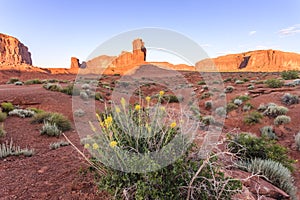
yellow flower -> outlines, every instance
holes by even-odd
[[[151,98],[152,97],[148,96],[145,98],[148,103],[150,102]]]
[[[110,127],[112,124],[113,118],[110,116],[108,116],[104,121],[104,122],[106,126],[106,127]]]
[[[117,105],[115,108],[116,113],[120,113],[121,111],[119,107]]]
[[[135,104],[135,110],[138,111],[142,108],[141,107],[138,103],[136,106]]]
[[[111,141],[109,145],[111,145],[109,146],[113,148],[116,147],[118,143],[115,141]]]
[[[97,130],[94,125],[93,125],[91,121],[89,121],[89,124],[93,132],[96,132]]]
[[[89,145],[88,143],[84,145],[84,148],[88,149],[90,147],[90,143]]]
[[[160,109],[161,111],[165,111],[165,107],[163,106],[161,106]]]
[[[159,94],[161,96],[162,96],[166,93],[164,91],[160,91]]]
[[[93,145],[93,149],[97,150],[99,147],[97,143],[94,143]]]
[[[171,128],[175,128],[177,124],[175,123],[177,122],[172,122],[170,125]]]
[[[126,100],[122,97],[120,101],[122,106],[124,107],[122,108],[125,108],[126,102]]]

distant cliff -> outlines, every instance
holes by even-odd
[[[280,51],[276,50],[257,50],[255,51],[251,51],[243,53],[235,54],[231,54],[223,56],[218,57],[210,60],[203,60],[196,63],[196,67],[198,70],[207,71],[212,68],[213,63],[220,72],[238,72],[242,71],[257,72],[271,72],[289,70],[300,70],[300,54]]]
[[[10,36],[0,33],[0,65],[12,65],[25,64],[32,65],[31,53],[29,52],[27,47],[17,39],[11,36]]]

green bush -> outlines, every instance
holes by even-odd
[[[299,97],[297,95],[293,95],[289,93],[286,93],[286,95],[285,93],[281,99],[282,103],[286,104],[287,105],[298,104],[299,102]]]
[[[208,101],[206,101],[205,104],[205,108],[207,109],[211,109],[213,104],[214,103],[210,100]]]
[[[294,169],[292,164],[296,162],[295,161],[289,158],[287,154],[288,152],[287,148],[284,147],[278,144],[277,145],[275,140],[270,140],[264,137],[257,137],[248,133],[241,133],[237,135],[229,135],[229,137],[230,141],[228,146],[229,146],[231,152],[236,153],[238,157],[239,156],[241,160],[248,161],[255,158],[266,159],[270,159],[281,163],[290,170],[292,171]]]
[[[233,103],[228,103],[226,106],[226,110],[228,114],[229,112],[238,108],[238,106]]]
[[[100,92],[96,92],[95,95],[95,100],[102,101],[104,101],[104,99],[101,93]]]
[[[274,131],[272,126],[265,126],[260,129],[260,130],[262,137],[265,137],[269,139],[273,140],[277,139],[277,137]]]
[[[14,84],[14,83],[19,81],[19,78],[17,78],[13,77],[12,79],[11,77],[7,83],[8,84]]]
[[[204,81],[200,81],[196,84],[201,85],[206,85],[206,82]]]
[[[202,117],[202,122],[206,125],[214,124],[216,122],[214,117],[210,115]]]
[[[9,102],[3,102],[2,104],[1,102],[2,111],[7,113],[13,110],[14,108],[13,104]]]
[[[232,86],[228,86],[224,89],[224,93],[232,93],[234,89],[234,87]]]
[[[279,88],[283,86],[283,82],[281,80],[275,79],[267,79],[269,80],[265,81],[265,85],[266,83],[267,87],[272,88]]]
[[[69,85],[61,89],[61,92],[66,94],[68,95],[79,96],[80,94],[80,89],[76,87],[74,87],[74,84],[69,84]]]
[[[268,180],[276,186],[280,188],[288,194],[292,200],[297,200],[297,188],[296,188],[294,179],[289,169],[284,166],[279,162],[268,159],[266,160],[258,158],[254,158],[248,162],[242,162],[241,165],[246,168],[247,171],[252,173],[254,174],[258,174],[262,175],[267,178],[267,182]]]
[[[240,80],[236,80],[235,83],[236,84],[244,84],[244,81]]]
[[[233,100],[233,101],[237,99],[241,100],[243,102],[250,100],[250,97],[247,95],[242,95],[235,97]]]
[[[289,71],[284,71],[281,73],[281,77],[285,80],[290,80],[299,78],[298,73],[298,71],[294,70],[287,70]]]
[[[0,110],[0,122],[3,122],[7,117],[7,113],[5,113]]]
[[[252,125],[260,122],[260,121],[263,117],[264,116],[260,113],[256,111],[253,111],[244,118],[244,123],[250,125]]]
[[[281,115],[277,116],[274,120],[274,124],[277,125],[287,124],[290,123],[291,119],[289,116],[284,115]]]
[[[231,82],[232,80],[232,78],[227,78],[222,82],[226,83],[227,82]]]
[[[48,122],[48,123],[53,125],[54,123],[58,128],[59,130],[63,131],[67,131],[71,129],[71,124],[69,120],[63,115],[59,113],[55,113],[43,112],[44,113],[39,113],[35,114],[32,120],[32,123],[39,123]]]
[[[61,85],[57,83],[48,83],[43,86],[43,87],[48,90],[52,91],[56,91],[60,92],[62,89]]]
[[[201,96],[200,98],[203,99],[209,98],[209,97],[213,96],[213,94],[209,92],[204,92]]]
[[[30,110],[36,113],[40,113],[45,112],[44,110],[36,108],[28,108],[28,110]]]
[[[263,114],[270,117],[276,117],[280,115],[285,115],[289,110],[289,109],[283,106],[279,106],[273,103],[269,103],[265,108],[265,112],[264,110]]]
[[[33,79],[25,81],[25,85],[39,84],[42,84],[42,81],[38,79]]]

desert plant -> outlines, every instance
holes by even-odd
[[[2,111],[7,113],[13,110],[14,109],[14,105],[12,103],[8,102],[3,102],[2,104],[1,102]]]
[[[247,162],[241,162],[241,165],[249,172],[262,175],[267,178],[267,180],[274,184],[276,186],[280,188],[288,194],[289,194],[291,199],[293,200],[297,200],[297,198],[296,187],[294,183],[294,179],[289,169],[284,166],[279,162],[268,159],[266,160],[258,158],[255,158]]]
[[[62,90],[62,86],[60,84],[56,83],[48,83],[42,86],[44,87],[44,88],[51,91],[56,91],[60,92]]]
[[[76,87],[74,87],[74,84],[69,84],[69,85],[61,89],[61,92],[66,94],[69,95],[77,96],[80,95],[80,90]]]
[[[88,90],[91,89],[91,86],[87,83],[84,84],[80,87],[84,90]]]
[[[88,100],[89,96],[88,95],[85,91],[81,91],[80,94],[80,98],[85,101]]]
[[[36,108],[29,108],[26,110],[30,110],[36,113],[40,113],[45,112],[44,110]]]
[[[34,116],[35,112],[31,110],[21,109],[15,109],[13,110],[8,113],[10,117],[11,116],[17,116],[21,118],[31,117]]]
[[[207,109],[211,109],[213,104],[213,103],[210,99],[209,101],[205,101],[205,108]]]
[[[297,149],[300,151],[300,132],[298,132],[295,136],[295,141]]]
[[[183,96],[178,96],[178,97],[175,95],[164,95],[163,99],[165,99],[163,100],[169,103],[178,103],[183,101]]]
[[[280,115],[285,115],[288,111],[289,109],[283,106],[279,106],[273,103],[269,103],[266,107],[265,112],[264,110],[263,114],[270,117],[276,117]]]
[[[210,115],[209,115],[202,117],[202,122],[206,125],[214,124],[216,122],[214,117]]]
[[[232,100],[235,101],[233,100],[238,99],[242,101],[243,102],[245,102],[251,99],[250,98],[248,95],[241,95],[236,97]]]
[[[14,84],[18,86],[23,85],[24,85],[23,82],[19,81],[15,82]]]
[[[289,93],[286,93],[286,95],[285,93],[281,99],[282,103],[287,105],[298,104],[299,102],[299,97],[297,95],[293,95]]]
[[[221,116],[225,116],[227,112],[226,113],[226,108],[222,107],[218,107],[218,109],[217,107],[215,111],[217,115]]]
[[[232,86],[227,86],[226,88],[225,86],[224,93],[232,93],[234,89],[234,87]]]
[[[272,88],[279,88],[283,86],[283,82],[281,80],[275,79],[269,79],[265,81],[265,85],[266,83],[267,87]]]
[[[232,80],[232,78],[227,78],[222,82],[226,83],[227,82],[231,82]]]
[[[4,158],[10,156],[16,156],[23,155],[29,157],[33,155],[34,154],[34,150],[32,149],[27,149],[29,148],[22,149],[18,146],[14,145],[12,139],[11,140],[8,144],[8,142],[0,144],[0,158]]]
[[[249,90],[252,90],[256,87],[254,85],[250,85],[246,88]]]
[[[230,102],[230,104],[229,102],[226,106],[226,109],[227,113],[238,108],[239,107],[235,104]]]
[[[277,137],[274,131],[272,126],[265,126],[260,129],[260,130],[262,137],[265,137],[269,139],[273,140],[277,139]]]
[[[295,162],[295,160],[289,158],[287,148],[286,148],[278,144],[277,145],[275,140],[271,140],[265,137],[258,137],[254,135],[247,133],[239,133],[241,134],[228,135],[229,139],[229,145],[230,151],[237,154],[241,160],[247,161],[251,160],[255,158],[266,159],[270,159],[281,163],[290,170],[293,171],[294,168],[293,165]]]
[[[73,112],[73,113],[75,117],[83,117],[85,115],[85,111],[81,109],[78,109]]]
[[[233,103],[238,106],[242,104],[244,102],[242,100],[238,99],[234,99]]]
[[[201,96],[200,98],[203,99],[209,98],[209,97],[213,96],[213,94],[209,92],[204,92]]]
[[[53,150],[57,149],[61,147],[70,145],[70,143],[66,141],[63,141],[62,139],[62,141],[51,143],[49,146],[50,149]]]
[[[298,73],[298,71],[294,70],[287,70],[289,71],[285,71],[281,72],[281,77],[285,80],[290,80],[299,78]]]
[[[258,111],[263,112],[267,109],[268,105],[267,107],[266,105],[262,103],[262,105],[261,103],[257,109]]]
[[[236,79],[235,84],[243,84],[245,82],[241,80],[237,80]]]
[[[39,79],[33,79],[25,81],[25,85],[39,84],[42,84],[42,81]]]
[[[34,123],[40,123],[47,122],[50,124],[55,124],[58,128],[59,130],[63,131],[67,131],[71,129],[71,124],[69,120],[63,115],[59,113],[54,113],[44,112],[42,113],[38,113],[34,115],[31,122]]]
[[[290,123],[291,119],[289,116],[284,115],[281,115],[277,116],[274,120],[274,124],[277,125],[287,124]]]
[[[7,114],[3,112],[0,110],[0,122],[2,122],[7,118]]]
[[[1,124],[0,129],[0,138],[5,136],[6,135],[6,131],[4,130],[4,126],[5,125]]]
[[[200,81],[196,84],[201,85],[206,85],[206,82],[204,81]]]
[[[41,135],[45,135],[43,134],[50,136],[57,136],[61,135],[61,130],[59,130],[59,129],[55,123],[52,124],[46,121],[45,121],[43,126],[41,130],[40,131]]]
[[[8,84],[14,84],[14,83],[19,81],[19,78],[13,77],[12,79],[11,77],[7,83]]]
[[[260,113],[256,111],[254,111],[252,112],[246,116],[245,115],[244,122],[245,124],[252,125],[260,122],[260,121],[263,117],[264,116]]]

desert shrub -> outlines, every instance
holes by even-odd
[[[242,100],[238,99],[234,99],[233,103],[238,106],[242,104],[244,102]]]
[[[234,87],[232,86],[227,86],[226,88],[225,86],[224,93],[232,93],[234,89]]]
[[[230,102],[230,104],[229,102],[226,106],[226,109],[227,113],[238,108],[239,107],[235,104]]]
[[[21,118],[31,117],[34,116],[35,112],[30,110],[22,109],[15,109],[11,111],[8,113],[10,116],[17,116]]]
[[[275,79],[269,79],[265,81],[265,85],[266,83],[267,87],[272,88],[279,88],[283,86],[283,82],[281,80]]]
[[[40,113],[45,112],[44,110],[36,108],[29,108],[26,110],[30,110],[36,113]]]
[[[298,73],[298,71],[294,70],[287,70],[289,71],[285,71],[281,72],[281,77],[285,80],[290,80],[299,78]]]
[[[258,158],[254,158],[248,162],[242,162],[241,165],[249,172],[262,175],[267,178],[267,182],[268,180],[276,186],[280,188],[288,194],[289,194],[292,200],[297,200],[297,196],[296,187],[294,183],[294,179],[289,169],[284,166],[279,162],[268,159],[266,160]]]
[[[278,144],[277,145],[275,140],[270,140],[264,137],[257,137],[248,133],[242,133],[234,135],[229,135],[230,142],[229,143],[229,147],[231,152],[235,153],[239,156],[240,160],[249,161],[255,158],[266,159],[270,159],[281,163],[290,170],[293,171],[293,165],[295,162],[295,160],[290,159],[287,153],[288,153],[288,149]]]
[[[208,86],[206,85],[202,85],[202,89],[204,90],[208,90]]]
[[[208,100],[210,101],[205,101],[205,108],[207,109],[211,109],[213,104],[212,100]]]
[[[40,131],[41,135],[45,135],[43,134],[50,136],[57,136],[61,135],[61,131],[54,122],[53,124],[52,124],[46,121],[45,121],[43,126],[41,130]]]
[[[69,84],[69,85],[61,89],[61,92],[66,94],[68,95],[79,96],[80,94],[80,90],[76,87],[74,87],[74,84]]]
[[[196,84],[201,85],[206,85],[206,82],[204,81],[200,81]]]
[[[285,115],[288,111],[289,109],[283,106],[279,106],[273,103],[269,103],[266,108],[264,112],[262,113],[265,115],[271,117],[276,117],[280,115]]]
[[[53,150],[57,149],[61,147],[70,145],[70,143],[66,141],[63,141],[62,139],[62,141],[51,143],[49,146],[50,149]]]
[[[236,97],[232,100],[235,101],[233,100],[238,99],[242,101],[243,102],[250,100],[250,97],[247,95],[241,95]]]
[[[7,83],[8,84],[14,84],[14,83],[19,81],[19,78],[17,78],[13,77],[12,79],[11,77]]]
[[[6,135],[6,131],[4,130],[4,126],[5,125],[1,124],[0,129],[0,138],[5,136]]]
[[[209,115],[202,117],[202,122],[206,125],[214,124],[216,122],[214,117],[210,115]]]
[[[247,78],[243,78],[242,81],[244,82],[248,82],[250,80]]]
[[[169,103],[178,103],[183,101],[183,96],[178,96],[178,97],[174,95],[164,95],[164,98],[163,99]]]
[[[0,122],[3,122],[7,117],[7,113],[5,113],[0,110]]]
[[[75,117],[81,117],[85,115],[85,111],[81,109],[78,109],[73,112],[75,113],[73,113]]]
[[[293,95],[289,93],[286,93],[286,95],[285,93],[281,99],[282,103],[287,105],[298,104],[299,102],[299,97],[297,95]]]
[[[13,84],[17,85],[24,85],[23,82],[19,81],[18,81]]]
[[[277,116],[274,120],[274,124],[277,125],[287,124],[290,123],[291,119],[289,116],[284,115],[281,115]]]
[[[81,86],[81,87],[83,90],[87,90],[91,89],[91,86],[88,84],[86,83]]]
[[[267,109],[268,105],[267,107],[266,105],[262,103],[262,105],[261,103],[257,109],[258,111],[263,112]]]
[[[227,78],[222,82],[226,83],[227,82],[231,82],[232,80],[232,78]]]
[[[9,144],[8,142],[0,144],[0,158],[4,158],[10,156],[16,156],[23,155],[29,157],[33,155],[35,150],[26,148],[22,149],[18,146],[14,145],[12,139]]]
[[[298,132],[295,136],[295,141],[297,149],[300,151],[300,132]]]
[[[236,79],[235,84],[243,84],[245,82],[241,80],[237,80]]]
[[[25,81],[25,85],[39,84],[42,84],[42,81],[39,79],[33,79]]]
[[[208,92],[204,92],[201,96],[201,97],[199,98],[204,99],[208,98],[212,96],[212,93]]]
[[[248,125],[252,125],[260,122],[260,121],[263,117],[264,116],[260,113],[256,111],[254,111],[252,112],[246,116],[245,115],[244,122],[244,123]]]
[[[95,94],[95,100],[102,101],[104,101],[104,99],[101,93],[97,92]]]
[[[226,108],[222,107],[218,107],[218,109],[217,107],[215,111],[217,115],[221,116],[225,116],[227,112],[226,113]]]
[[[81,91],[80,93],[80,97],[81,99],[86,101],[87,99],[88,101],[89,96],[88,95],[85,91]]]
[[[186,199],[188,190],[188,187],[182,187],[187,185],[200,167],[204,163],[202,159],[190,156],[192,153],[194,145],[190,146],[181,157],[165,167],[158,162],[148,158],[141,159],[138,155],[150,155],[151,152],[162,151],[168,149],[167,159],[172,159],[173,155],[177,154],[182,151],[182,147],[187,145],[188,139],[185,134],[181,134],[181,129],[177,126],[176,122],[171,119],[166,123],[165,119],[167,110],[161,109],[160,100],[154,108],[156,115],[152,116],[147,109],[143,109],[141,105],[137,104],[133,107],[128,105],[121,99],[122,109],[115,107],[107,110],[102,114],[98,115],[100,124],[97,128],[91,125],[91,129],[96,133],[101,131],[102,134],[96,134],[97,136],[88,137],[83,140],[84,147],[94,152],[98,155],[102,155],[103,160],[108,159],[108,163],[115,162],[122,170],[112,168],[107,165],[102,165],[101,170],[106,171],[103,174],[96,170],[100,174],[97,181],[100,189],[107,191],[113,195],[115,199]],[[224,176],[223,172],[217,167],[213,165],[205,165],[193,183],[191,190],[194,199],[216,199],[217,194],[222,199],[231,199],[232,194],[241,189],[241,182]],[[137,133],[143,133],[144,131],[149,133],[147,138]],[[133,173],[141,170],[143,167],[147,167],[143,173]],[[94,158],[93,162],[99,166],[100,161]],[[129,155],[127,150],[136,153]],[[173,141],[173,145],[169,145],[169,141]],[[172,140],[177,137],[179,140]],[[223,189],[223,193],[219,192]]]
[[[254,85],[250,85],[246,88],[249,90],[252,90],[256,87]]]
[[[42,86],[44,87],[44,88],[51,91],[56,91],[60,92],[62,90],[62,86],[60,84],[56,83],[48,83]]]
[[[12,103],[8,102],[3,102],[2,104],[1,102],[2,111],[7,113],[13,110],[14,109],[14,105]]]
[[[274,131],[272,126],[265,126],[260,129],[260,130],[262,137],[265,137],[269,139],[273,140],[277,139],[277,137]]]
[[[63,131],[67,131],[71,129],[71,124],[69,120],[63,115],[59,113],[54,113],[45,112],[41,113],[38,113],[33,116],[32,123],[40,123],[47,122],[50,124],[55,124],[58,128],[59,130]]]

